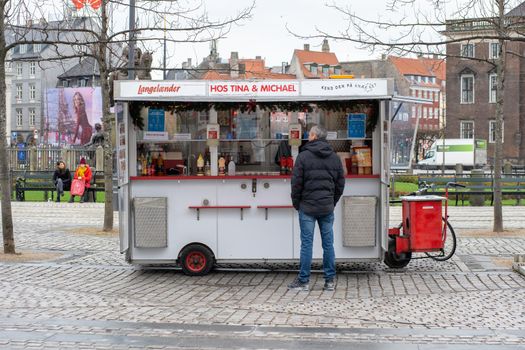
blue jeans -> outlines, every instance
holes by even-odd
[[[334,214],[333,213],[323,216],[312,216],[307,214],[300,210],[299,213],[299,220],[301,232],[300,270],[298,278],[300,282],[305,283],[309,282],[310,277],[312,257],[314,233],[316,220],[319,225],[322,243],[323,253],[323,267],[325,280],[333,280],[336,274],[335,267],[335,257],[333,231]]]

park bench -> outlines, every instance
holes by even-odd
[[[464,201],[472,195],[477,195],[490,196],[492,206],[494,199],[494,181],[492,175],[476,176],[465,175],[441,176],[434,175],[430,176],[418,176],[418,184],[425,182],[428,184],[433,185],[431,189],[427,191],[427,194],[436,195],[444,195],[447,182],[455,182],[465,186],[465,189],[459,189],[449,188],[449,197],[455,198],[455,203],[457,206],[460,199],[463,206]],[[512,174],[503,174],[501,184],[502,195],[507,196],[516,196],[517,204],[519,206],[522,197],[525,193],[525,176]]]
[[[12,171],[12,177],[15,182],[15,197],[17,201],[25,201],[25,191],[44,191],[44,200],[49,199],[49,192],[51,192],[51,199],[55,198],[53,193],[57,191],[53,181],[53,175],[54,171]]]
[[[53,200],[55,195],[56,189],[53,180],[54,171],[11,171],[11,177],[14,181],[15,193],[15,199],[18,201],[25,201],[25,191],[44,191],[44,201],[49,199]],[[93,176],[91,182],[91,186],[88,190],[88,201],[91,195],[93,202],[96,202],[96,192],[104,191],[104,176],[102,171],[97,171],[93,170]],[[51,195],[49,198],[49,192]]]

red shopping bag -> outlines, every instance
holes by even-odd
[[[85,184],[84,180],[74,179],[73,180],[71,185],[70,194],[74,196],[81,196],[84,194],[85,188]]]

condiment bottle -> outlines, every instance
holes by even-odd
[[[197,161],[197,176],[204,176],[204,159],[202,155],[203,154],[199,154]]]

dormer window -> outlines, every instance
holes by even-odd
[[[317,64],[310,64],[310,69],[309,69],[312,74],[317,75],[318,69],[318,68]]]
[[[327,76],[325,77],[329,76],[330,68],[330,66],[326,65],[325,64],[322,68],[322,72],[323,76]]]
[[[341,67],[339,66],[335,66],[334,69],[334,74],[336,75],[340,75],[341,73]]]

